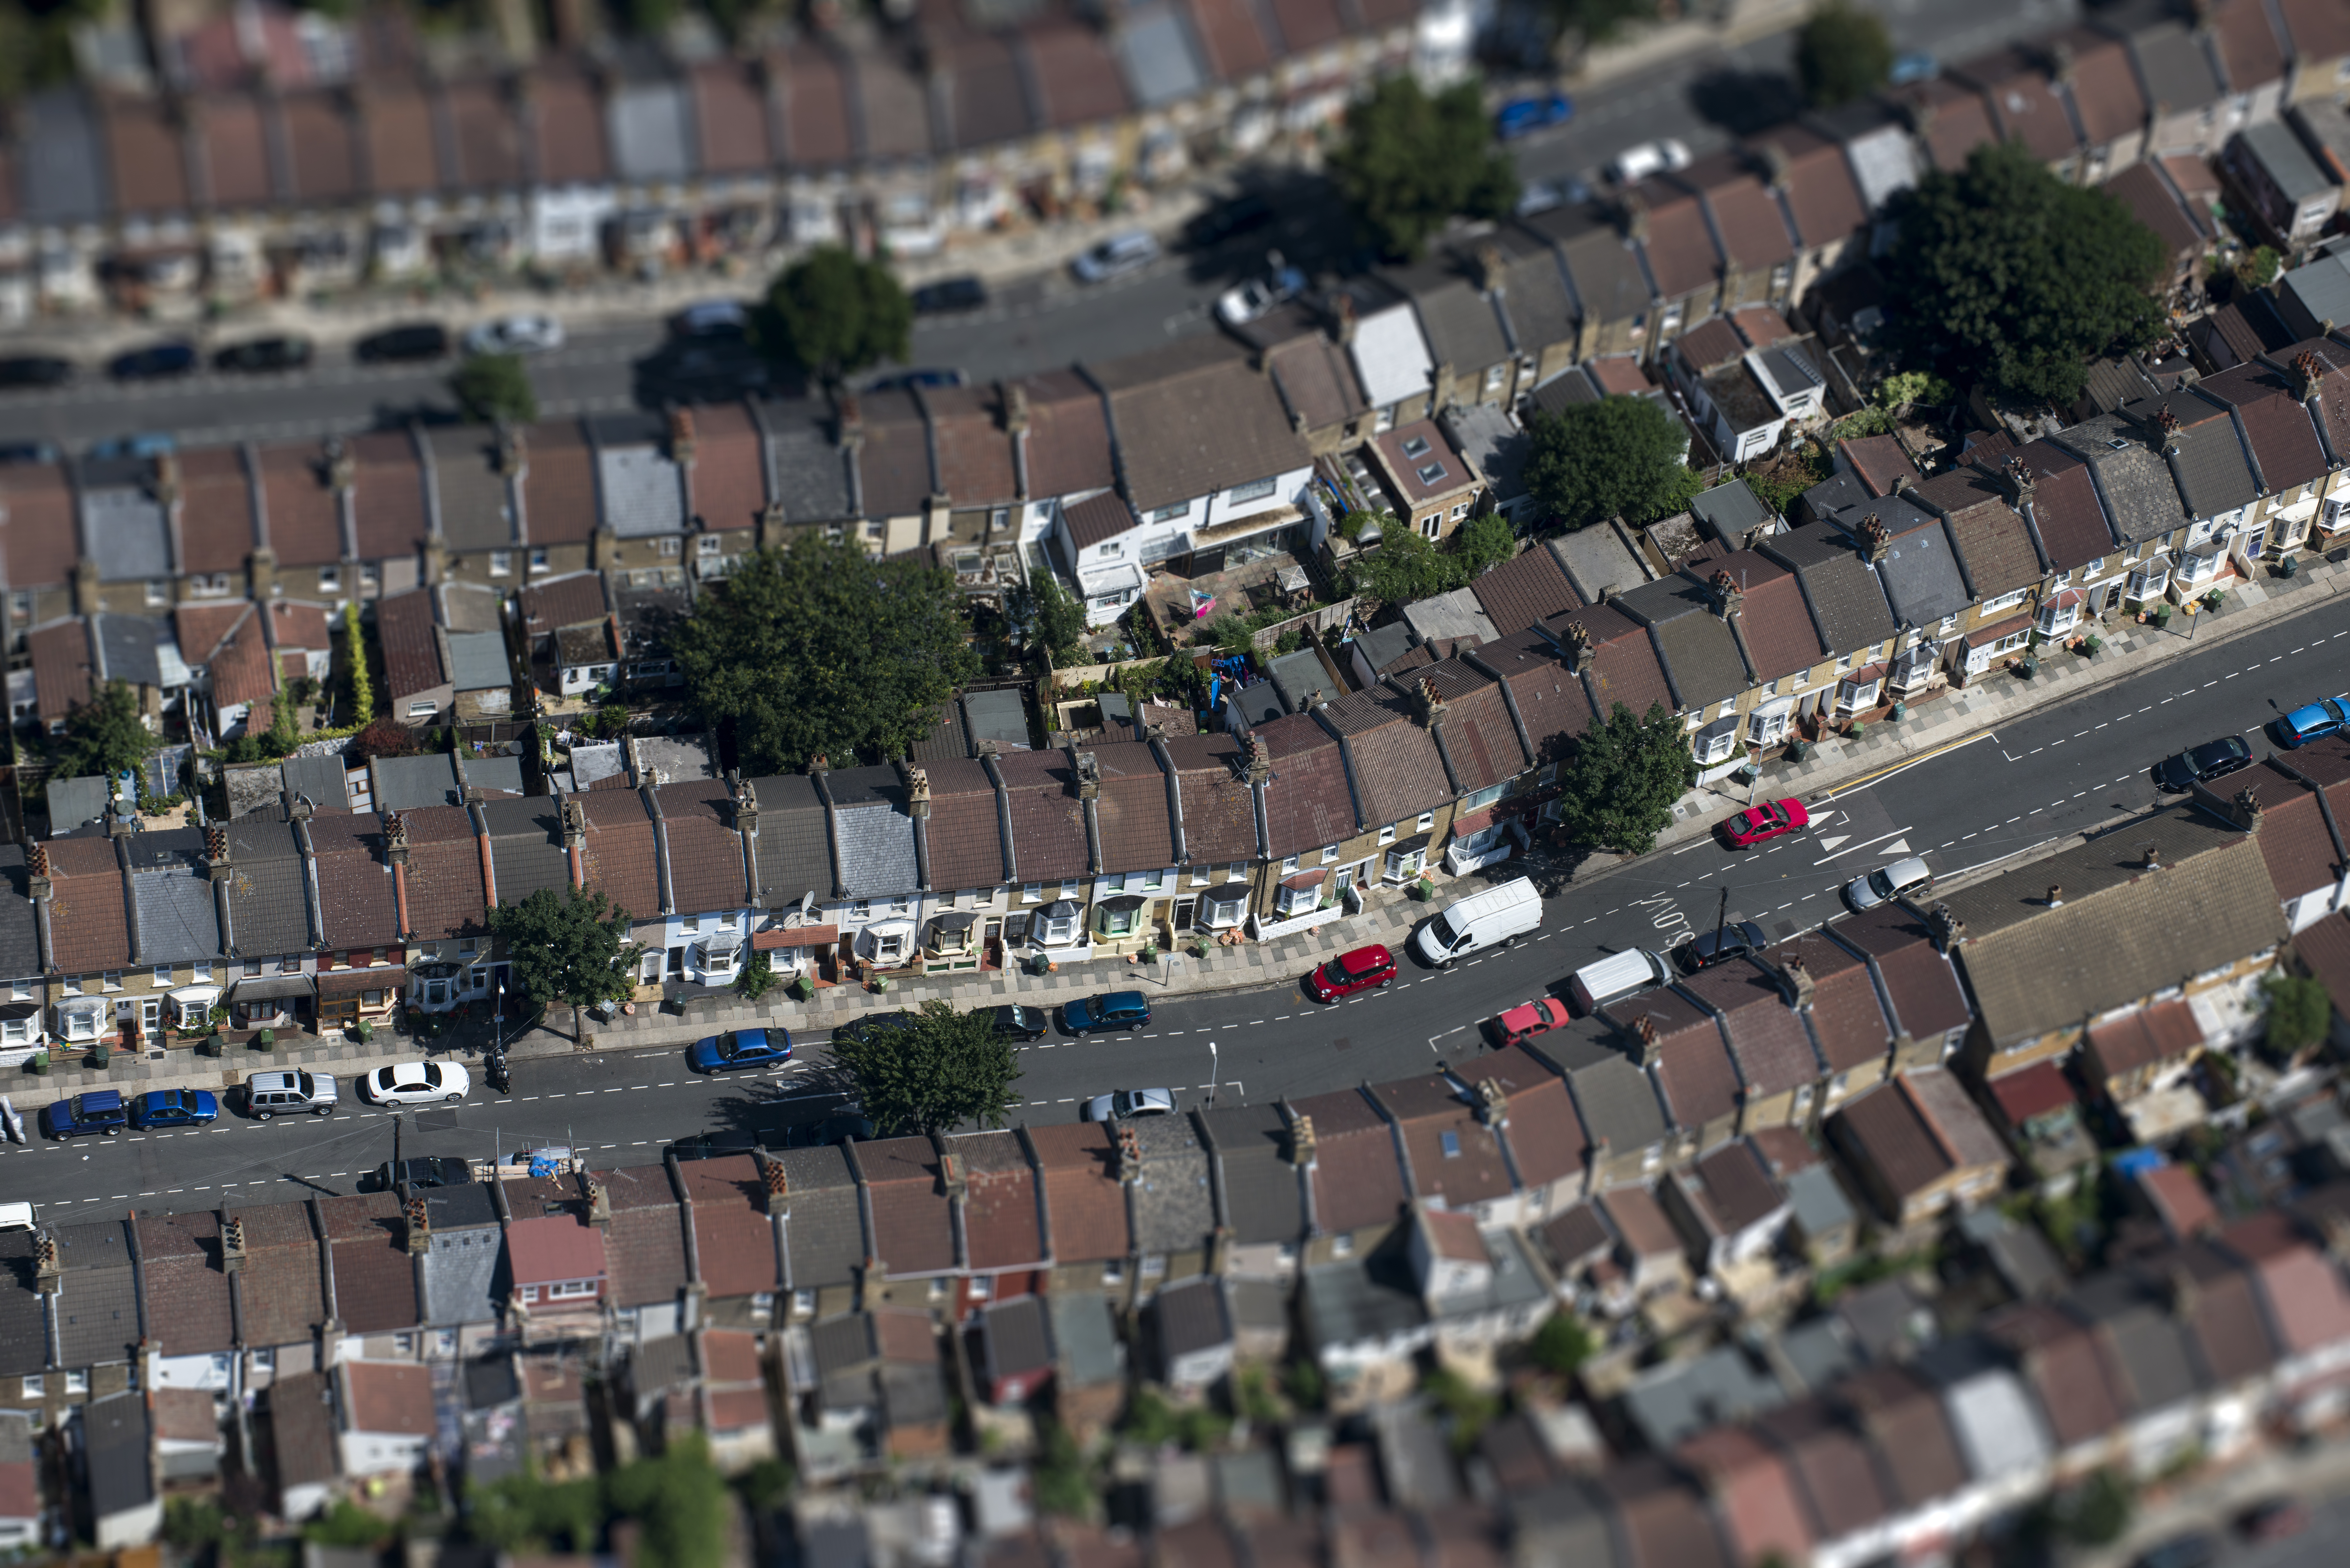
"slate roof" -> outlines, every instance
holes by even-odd
[[[956,756],[924,763],[932,801],[925,832],[931,883],[941,890],[992,888],[1008,879],[1004,838],[994,785],[977,760]]]
[[[948,1139],[948,1151],[962,1159],[967,1185],[962,1217],[969,1268],[974,1271],[1035,1265],[1045,1256],[1038,1188],[1027,1155],[1015,1133],[992,1130]]]
[[[1003,752],[996,758],[1010,813],[1014,856],[1021,881],[1065,881],[1084,877],[1090,867],[1090,849],[1082,808],[1076,797],[1075,765],[1068,753],[1057,751]]]
[[[56,1366],[80,1368],[129,1360],[142,1334],[140,1296],[130,1260],[130,1241],[125,1220],[112,1220],[51,1226],[65,1277],[53,1305]]]
[[[1428,1075],[1376,1085],[1371,1093],[1394,1121],[1406,1159],[1413,1196],[1452,1209],[1506,1196],[1513,1189],[1508,1163],[1494,1130],[1483,1125],[1444,1075]]]
[[[84,462],[81,504],[85,557],[98,563],[101,582],[151,580],[173,576],[172,557],[164,513],[145,486],[143,465],[124,473],[101,464]]]
[[[827,521],[850,517],[858,511],[853,480],[854,459],[835,441],[831,411],[803,399],[789,402],[767,401],[757,404],[760,421],[766,432],[765,442],[773,488],[771,498],[789,521]]]
[[[424,437],[431,456],[442,535],[452,549],[464,551],[512,546],[517,539],[507,481],[495,472],[496,445],[494,433],[484,427],[431,429]]]
[[[937,1151],[926,1136],[861,1141],[854,1146],[853,1159],[863,1179],[872,1220],[874,1254],[885,1263],[892,1276],[915,1276],[949,1272],[958,1264],[955,1230]]]
[[[683,1234],[684,1216],[676,1200],[665,1168],[658,1165],[614,1168],[595,1173],[605,1188],[612,1217],[605,1239],[608,1296],[617,1307],[632,1307],[675,1300],[688,1280]]]
[[[1876,570],[1887,598],[1901,620],[1922,629],[1965,609],[1974,597],[1968,590],[1943,521],[1899,496],[1871,498],[1864,508],[1845,508],[1833,518],[1845,531],[1849,541],[1858,547],[1866,515],[1876,514],[1892,533],[1892,543]]]
[[[1168,781],[1149,746],[1140,742],[1112,742],[1088,746],[1100,770],[1100,792],[1094,812],[1102,870],[1112,874],[1169,867],[1176,862],[1169,803]]]
[[[224,950],[212,889],[201,863],[203,836],[201,829],[140,833],[126,842],[136,920],[133,959],[141,964],[179,963],[220,957]],[[307,947],[307,929],[296,947]]]
[[[1306,468],[1312,460],[1268,379],[1252,369],[1237,347],[1215,337],[1202,336],[1085,368],[1109,402],[1127,500],[1144,512],[1192,499],[1201,494]]]
[[[2286,937],[2284,919],[2255,839],[2183,807],[2156,814],[2075,847],[1941,897],[1967,928],[1959,954],[1994,1044],[2001,1044],[2140,1000],[2189,976],[2271,949]],[[2046,909],[2044,894],[2051,884],[2064,888],[2061,908]],[[2162,867],[2148,872],[2142,861],[2147,845],[2158,846]]]
[[[1679,700],[1674,707],[1690,710],[1711,705],[1746,689],[1750,681],[1741,651],[1728,624],[1713,612],[1712,595],[1702,578],[1693,569],[1646,584],[1619,597],[1616,605],[1648,625],[1668,679]]]
[[[432,1229],[430,1250],[422,1255],[421,1273],[426,1324],[436,1327],[497,1321],[514,1282],[504,1267],[503,1237],[484,1188],[476,1185],[443,1189],[425,1194]]]
[[[34,906],[30,900],[24,847],[12,845],[0,847],[0,974],[28,977],[40,972],[42,967]]]
[[[206,1210],[163,1215],[140,1213],[130,1220],[138,1242],[150,1341],[166,1355],[211,1354],[229,1351],[236,1342],[232,1316],[230,1282],[222,1266],[219,1216]]]
[[[691,1219],[702,1284],[712,1298],[742,1297],[776,1290],[779,1273],[774,1225],[764,1212],[764,1184],[754,1158],[744,1155],[681,1163],[677,1168],[691,1206]]]
[[[1301,1116],[1312,1118],[1316,1153],[1308,1172],[1315,1231],[1324,1235],[1392,1223],[1399,1218],[1408,1195],[1392,1134],[1370,1101],[1357,1090],[1349,1089],[1288,1101],[1293,1122]]]
[[[769,909],[797,902],[807,892],[829,896],[834,881],[827,817],[812,779],[803,774],[770,775],[752,782],[760,811],[754,845],[760,895]]]
[[[1140,1178],[1128,1188],[1136,1250],[1146,1254],[1202,1249],[1217,1223],[1209,1155],[1189,1116],[1162,1116],[1133,1123],[1143,1160]]]
[[[2036,583],[2043,575],[2043,563],[2022,516],[2009,505],[2007,487],[1978,468],[1954,468],[1926,481],[1915,491],[1927,505],[1942,511],[1964,570],[1977,597],[1993,597]]]
[[[571,886],[568,857],[563,846],[559,804],[552,797],[541,796],[525,799],[489,799],[480,806],[488,834],[499,904],[510,906],[520,904],[533,893],[544,889],[560,892]]]
[[[1227,733],[1169,736],[1160,743],[1177,775],[1185,859],[1191,865],[1218,866],[1254,859],[1258,849],[1253,794],[1242,774],[1244,756],[1237,738]]]
[[[28,1231],[0,1235],[0,1376],[39,1373],[49,1364],[45,1299],[35,1292],[35,1234]]]
[[[232,870],[228,884],[230,920],[240,952],[255,954],[293,954],[313,946],[307,870],[290,825],[253,815],[227,825]],[[203,940],[209,918],[198,921],[193,939]],[[151,937],[142,911],[141,939]],[[212,934],[215,948],[219,942],[216,926]]]
[[[1035,1155],[1043,1176],[1053,1258],[1059,1264],[1124,1258],[1132,1251],[1125,1194],[1117,1178],[1108,1129],[1100,1124],[1073,1123],[1024,1128],[1022,1133]]]
[[[2207,517],[2251,504],[2260,493],[2241,442],[2224,410],[2183,388],[2166,396],[2126,405],[2119,411],[2124,417],[2137,421],[2150,443],[2158,442],[2181,495],[2193,516]],[[2155,421],[2164,410],[2177,416],[2178,427],[2166,436]]]
[[[1341,697],[1316,710],[1314,716],[1342,738],[1354,790],[1365,825],[1408,822],[1434,808],[1451,796],[1442,760],[1430,730],[1415,717],[1411,700],[1391,689],[1376,688]]]
[[[655,792],[663,814],[670,881],[675,909],[680,912],[731,910],[743,907],[747,901],[741,840],[734,832],[732,792],[721,780],[694,780],[662,785]]]
[[[1305,1231],[1305,1214],[1298,1171],[1288,1157],[1290,1139],[1286,1120],[1274,1104],[1204,1110],[1198,1114],[1211,1147],[1222,1217],[1237,1242],[1245,1245],[1299,1241]]]
[[[246,1261],[237,1286],[237,1328],[239,1340],[251,1346],[305,1344],[326,1316],[321,1253],[307,1202],[281,1202],[231,1210],[244,1227]]]
[[[1529,1054],[1557,1067],[1566,1077],[1575,1111],[1589,1141],[1586,1158],[1592,1163],[1661,1142],[1669,1127],[1656,1085],[1617,1042],[1612,1026],[1601,1019],[1587,1018],[1576,1021],[1568,1030],[1546,1035]]]
[[[2126,543],[2138,544],[2167,535],[2190,521],[2178,488],[2157,445],[2150,444],[2145,428],[2121,412],[2101,415],[2060,431],[2054,440],[2092,464],[2106,513],[2116,530]]]

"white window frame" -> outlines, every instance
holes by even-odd
[[[1981,601],[1980,607],[1981,614],[1989,615],[2017,607],[2022,604],[2028,596],[2029,589],[2020,589]]]
[[[494,550],[490,554],[489,574],[493,576],[504,576],[512,575],[513,566],[513,552],[509,550]]]

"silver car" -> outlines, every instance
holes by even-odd
[[[1165,1087],[1115,1092],[1096,1096],[1087,1102],[1082,1110],[1083,1119],[1096,1122],[1172,1114],[1175,1108],[1172,1092]]]
[[[1850,882],[1844,890],[1846,902],[1855,911],[1863,911],[1930,885],[1932,875],[1923,858],[1913,857],[1898,860]]]
[[[1149,233],[1137,230],[1113,235],[1098,243],[1071,261],[1071,271],[1080,282],[1090,284],[1104,281],[1147,265],[1159,256],[1161,247]]]

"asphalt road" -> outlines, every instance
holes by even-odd
[[[1758,920],[1775,940],[1834,918],[1846,881],[1910,852],[1947,877],[2144,808],[2159,798],[2147,770],[2180,746],[2241,731],[2266,755],[2260,726],[2276,711],[2350,687],[2350,607],[2326,606],[2041,712],[1970,742],[1813,800],[1813,836],[1738,854],[1709,838],[1579,881],[1549,905],[1544,930],[1517,948],[1434,972],[1406,957],[1404,972],[1385,990],[1322,1007],[1290,984],[1251,992],[1167,997],[1139,1035],[1044,1040],[1022,1048],[1022,1120],[1074,1120],[1084,1098],[1118,1087],[1172,1087],[1181,1106],[1299,1096],[1414,1074],[1484,1050],[1481,1024],[1503,1008],[1562,986],[1576,967],[1629,946],[1661,948],[1711,922],[1726,888],[1729,918]],[[783,1072],[711,1083],[687,1073],[674,1047],[593,1056],[517,1059],[511,1098],[479,1088],[464,1106],[407,1113],[401,1152],[485,1156],[527,1145],[567,1143],[616,1164],[658,1160],[664,1141],[703,1130],[818,1120],[819,1050]],[[0,1192],[95,1218],[135,1207],[278,1199],[307,1189],[349,1192],[359,1174],[393,1155],[390,1114],[348,1104],[334,1118],[253,1124],[228,1116],[210,1130],[16,1148],[0,1155]]]
[[[1240,173],[1233,183],[1263,189],[1283,216],[1273,228],[1204,254],[1180,251],[1113,283],[1085,288],[1057,271],[1000,288],[984,310],[916,323],[912,364],[961,369],[984,380],[1133,353],[1191,333],[1211,330],[1213,299],[1236,280],[1263,272],[1269,247],[1310,273],[1347,272],[1364,265],[1326,183],[1294,172]],[[321,438],[423,417],[454,417],[445,386],[450,363],[361,369],[340,345],[323,347],[316,368],[304,373],[245,377],[204,374],[172,382],[111,384],[92,366],[60,392],[0,392],[0,445],[46,439],[70,452],[131,432],[171,432],[185,444]],[[1700,157],[1801,107],[1790,73],[1792,34],[1779,33],[1731,49],[1711,48],[1578,96],[1575,120],[1512,145],[1523,177],[1531,184],[1574,177],[1595,182],[1600,167],[1629,145],[1662,136],[1680,139]],[[529,361],[542,413],[555,418],[630,407],[633,401],[631,366],[660,341],[658,323],[575,328],[566,348]],[[1953,61],[2072,19],[2074,0],[1980,0],[1961,7],[1936,0],[1873,0],[1892,26],[1898,47]]]

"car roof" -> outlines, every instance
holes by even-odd
[[[86,1111],[100,1111],[121,1108],[122,1101],[120,1091],[110,1090],[87,1091],[78,1097],[79,1107]]]
[[[1901,880],[1912,877],[1922,878],[1929,873],[1924,858],[1918,857],[1910,857],[1887,864],[1883,869],[1889,879]]]
[[[1106,1006],[1119,1008],[1140,1008],[1148,1005],[1142,992],[1131,990],[1106,993],[1102,1000]]]
[[[1373,944],[1339,955],[1338,963],[1344,972],[1356,975],[1367,973],[1392,963],[1392,956],[1384,945]]]

